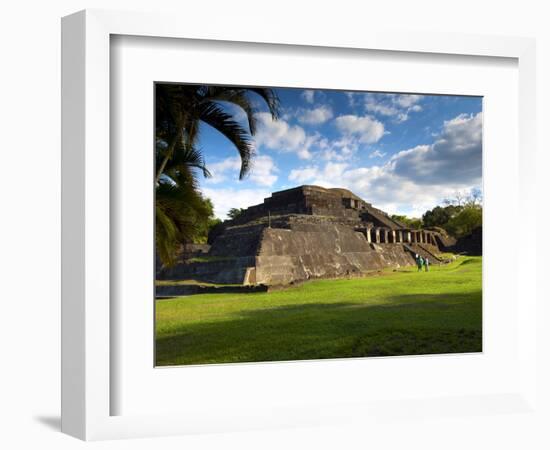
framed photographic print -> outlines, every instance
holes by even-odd
[[[396,419],[409,416],[497,414],[504,407],[521,415],[534,399],[536,296],[528,287],[519,300],[518,286],[530,286],[534,274],[517,262],[536,255],[533,241],[514,248],[498,244],[517,231],[501,226],[511,216],[534,217],[529,174],[533,167],[534,43],[529,39],[383,32],[338,34],[243,31],[229,27],[205,30],[192,24],[182,29],[177,19],[161,15],[88,11],[63,18],[63,431],[86,440]]]
[[[160,366],[238,362],[286,361],[353,357],[482,352],[482,197],[482,98],[476,96],[438,95],[164,83],[155,83],[155,243],[156,263],[155,365]]]

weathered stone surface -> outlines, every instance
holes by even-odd
[[[261,204],[250,207],[237,219],[224,222],[209,239],[211,246],[208,256],[211,261],[189,263],[184,261],[171,269],[163,269],[158,278],[171,279],[192,279],[217,283],[235,283],[253,285],[279,286],[311,279],[356,276],[384,268],[405,266],[414,264],[414,254],[419,253],[434,258],[445,238],[435,230],[409,230],[387,214],[361,199],[346,189],[327,189],[316,186],[301,186],[296,188],[274,193]]]
[[[447,251],[451,251],[456,244],[456,239],[448,235],[446,231],[442,228],[438,227],[431,227],[426,229],[433,232],[437,247],[442,250]]]
[[[200,262],[183,262],[171,268],[163,268],[157,275],[157,279],[166,280],[186,280],[190,279],[205,282],[220,284],[242,284],[248,267],[254,267],[255,263],[255,256],[245,256],[243,257],[229,257],[223,260],[216,260]]]
[[[364,235],[349,228],[339,225],[318,225],[310,227],[309,231],[301,231],[278,229],[264,229],[259,255],[256,259],[256,282],[269,285],[287,284],[293,282],[315,278],[329,278],[358,275],[374,270],[389,267],[398,267],[414,263],[414,258],[399,244],[382,247],[368,243]]]
[[[265,228],[266,224],[260,223],[258,224],[235,226],[228,228],[220,235],[216,238],[211,247],[209,255],[222,257],[229,256],[235,257],[256,255],[260,242],[259,238],[263,229]]]
[[[251,221],[268,215],[275,216],[294,214],[320,216],[327,216],[344,218],[359,222],[372,222],[378,226],[383,226],[395,229],[404,226],[392,219],[389,215],[366,202],[348,190],[339,188],[328,189],[318,186],[305,185],[290,189],[273,193],[271,197],[266,198],[263,203],[247,208],[241,216],[231,223],[235,225],[247,223]]]

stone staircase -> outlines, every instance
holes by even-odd
[[[439,257],[423,245],[418,243],[410,245],[404,243],[403,246],[407,250],[412,254],[418,254],[424,258],[428,258],[433,264],[435,262],[445,264],[451,261],[446,259]]]
[[[370,206],[366,208],[367,216],[367,220],[375,223],[375,225],[380,226],[387,227],[391,229],[396,229],[405,228],[405,226],[399,222],[393,219],[382,211]]]

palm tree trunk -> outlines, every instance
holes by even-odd
[[[158,167],[155,179],[155,187],[159,183],[160,177],[164,171],[166,165],[172,156],[175,148],[178,142],[182,138],[183,124],[178,122],[176,129],[176,133],[171,140],[169,144],[164,158],[160,166]]]

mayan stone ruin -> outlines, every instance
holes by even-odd
[[[432,263],[443,262],[436,255],[455,244],[440,229],[411,229],[393,219],[386,213],[374,207],[348,190],[336,188],[328,189],[317,186],[306,185],[282,191],[275,192],[261,204],[249,207],[236,219],[226,221],[209,235],[210,246],[202,246],[196,250],[203,257],[194,262],[183,256],[179,264],[171,268],[158,268],[157,279],[191,279],[204,282],[224,284],[279,286],[317,278],[330,278],[359,276],[388,267],[396,268],[415,264],[415,253],[429,258]]]

